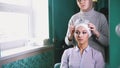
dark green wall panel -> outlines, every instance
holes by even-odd
[[[98,11],[102,8],[108,8],[108,6],[109,2],[108,4],[109,0],[98,0],[97,5],[96,7],[95,5],[96,10],[98,10]]]
[[[62,46],[63,44],[64,46],[64,39],[67,31],[68,25],[69,20],[74,13],[76,13],[76,8],[78,8],[76,4],[76,0],[49,0],[50,6],[49,5],[50,9],[49,7],[50,12],[49,16],[50,18],[48,19],[52,19],[50,21],[50,25],[52,26],[50,31],[52,32],[49,32],[53,35],[51,35],[51,39],[54,43],[55,47],[55,62],[60,62],[61,56],[63,51]]]
[[[53,29],[49,31],[51,31],[53,36],[52,36],[55,40],[59,41],[64,39],[67,29],[68,22],[71,16],[75,13],[75,9],[76,1],[74,0],[49,0],[50,5],[49,3],[50,6],[49,11],[50,9],[50,15],[49,13],[50,17],[49,15],[50,18],[48,19],[52,19],[50,21],[50,25],[52,26],[51,29]]]
[[[52,49],[51,51],[45,52],[41,54],[36,55],[23,59],[13,62],[6,64],[3,65],[2,68],[53,68],[54,62],[54,54]]]
[[[120,66],[120,52],[119,54],[120,50],[120,37],[118,36],[117,35],[115,31],[116,25],[119,24],[120,24],[120,9],[119,4],[120,6],[120,0],[110,0],[110,67],[113,68],[119,68]]]

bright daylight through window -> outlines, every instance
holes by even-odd
[[[38,46],[42,45],[41,46],[43,45],[43,40],[48,39],[49,37],[49,33],[48,12],[48,0],[0,0],[0,9],[1,7],[0,12],[0,46],[1,50],[3,50],[19,47],[28,45],[26,46],[28,46],[33,43],[35,43],[35,45],[40,45]]]

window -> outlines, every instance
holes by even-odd
[[[49,33],[48,28],[49,30],[48,25],[48,0],[32,0],[32,4],[34,15],[35,15],[34,22],[36,22],[35,27],[35,39],[36,43],[41,44],[42,43],[43,45],[43,40],[49,38],[49,34],[48,31]]]
[[[48,0],[0,0],[0,20],[1,18],[0,23],[0,45],[2,50],[4,50],[18,47],[25,46],[31,43],[35,43],[37,45],[43,45],[43,41],[44,39],[48,39],[49,38],[49,34],[48,19]]]
[[[8,41],[15,40],[19,38],[21,39],[27,37],[28,35],[28,27],[29,19],[29,15],[25,14],[18,13],[4,12],[0,12],[0,20],[1,18],[0,23],[0,32],[1,36],[0,34],[1,39],[0,37],[1,42],[4,41]]]

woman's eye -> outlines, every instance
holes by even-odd
[[[74,32],[78,35],[81,33],[78,31]]]
[[[81,32],[76,31],[76,34],[79,34]]]
[[[86,34],[88,32],[83,32],[83,34]]]

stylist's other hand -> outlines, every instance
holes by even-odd
[[[88,23],[88,25],[91,31],[96,37],[97,38],[99,38],[100,34],[96,28],[96,26],[92,23]]]
[[[69,29],[69,38],[68,36],[69,41],[71,41],[74,35],[75,28],[74,24],[70,24]]]

